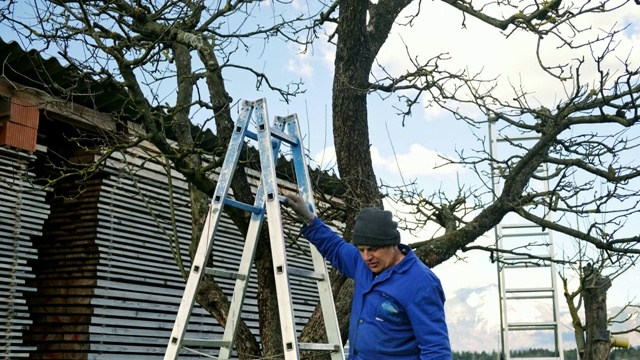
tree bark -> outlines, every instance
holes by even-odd
[[[607,277],[602,276],[600,272],[589,265],[584,267],[582,276],[583,288],[582,292],[584,300],[585,310],[586,334],[586,345],[582,360],[605,360],[609,358],[610,346],[610,336],[608,330],[606,297],[608,289],[611,287],[611,280]]]
[[[585,329],[579,314],[579,308],[575,305],[574,299],[581,293],[581,289],[573,293],[569,292],[568,283],[566,278],[562,277],[563,287],[564,291],[564,295],[569,311],[570,316],[571,316],[574,335],[576,342],[576,349],[581,359],[584,353],[585,343]]]
[[[342,181],[346,184],[347,192],[342,198],[347,206],[344,239],[350,239],[356,215],[363,206],[381,206],[381,200],[371,159],[367,107],[368,78],[375,55],[371,50],[366,27],[369,0],[350,0],[339,2],[340,14],[336,31],[338,39],[336,49],[335,67],[332,96],[333,128],[338,170]],[[352,280],[347,281],[334,271],[331,277],[333,293],[343,342],[348,339],[348,322],[353,292]],[[321,310],[318,305],[301,334],[300,341],[309,342],[318,342],[327,340],[321,314]],[[304,358],[313,354],[302,354]]]
[[[348,191],[344,199],[347,206],[347,218],[345,235],[350,236],[357,211],[365,206],[380,205],[381,201],[371,158],[367,106],[368,79],[375,55],[371,51],[366,27],[368,0],[340,1],[340,15],[336,31],[338,38],[336,50],[335,69],[332,94],[333,128],[338,170],[341,178],[346,184]]]

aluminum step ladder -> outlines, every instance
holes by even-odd
[[[199,244],[191,268],[167,348],[164,359],[172,360],[196,347],[211,349],[220,348],[216,359],[230,359],[233,353],[235,339],[248,284],[258,238],[265,216],[267,217],[274,270],[283,343],[283,358],[287,360],[300,360],[300,350],[313,350],[331,352],[331,360],[344,360],[344,353],[326,262],[315,248],[310,246],[314,271],[288,267],[280,206],[282,199],[278,194],[277,176],[275,164],[282,142],[290,146],[300,196],[306,200],[311,209],[315,211],[312,187],[303,150],[299,125],[295,114],[284,117],[276,117],[272,128],[268,124],[265,99],[255,101],[243,101],[220,173]],[[230,306],[228,320],[221,338],[191,339],[185,337],[198,288],[204,274],[220,274],[219,270],[206,267],[213,245],[218,224],[225,204],[250,212],[251,216],[238,272],[227,275],[236,279]],[[297,339],[294,310],[289,280],[289,274],[306,277],[316,281],[328,342],[324,343],[299,343]],[[260,157],[261,179],[253,205],[238,202],[228,196],[231,182],[246,137],[256,141]],[[254,116],[255,132],[248,130]]]
[[[515,254],[498,254],[496,258],[501,318],[501,331],[502,359],[535,360],[564,360],[564,351],[562,341],[562,328],[560,316],[555,264],[552,260],[554,256],[553,232],[516,215],[506,217],[495,228],[496,248],[515,252]],[[539,138],[536,134],[529,136],[521,134],[499,134],[495,122],[489,121],[489,133],[491,145],[491,155],[495,160],[508,159],[522,149],[527,149]],[[513,351],[526,350],[524,339],[537,336],[553,344],[551,349],[552,355],[528,357],[514,356]],[[500,193],[502,186],[502,172],[509,171],[493,166],[492,171],[494,197]],[[541,180],[531,186],[539,186],[544,191],[549,191],[548,167],[544,164],[537,171]],[[533,316],[534,304],[548,309],[550,314],[545,317]]]

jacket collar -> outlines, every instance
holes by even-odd
[[[417,258],[415,254],[409,246],[404,244],[399,244],[398,247],[405,255],[403,259],[400,262],[389,268],[384,270],[384,271],[374,278],[373,282],[378,283],[386,280],[395,272],[399,273],[403,273],[407,271]]]

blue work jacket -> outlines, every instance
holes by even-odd
[[[399,263],[385,270],[376,276],[366,265],[357,248],[352,244],[346,242],[317,217],[308,224],[302,227],[302,233],[337,270],[345,276],[354,279],[355,285],[349,329],[349,360],[451,360],[451,352],[444,310],[445,297],[440,281],[432,271],[418,259],[407,245],[398,245],[406,255]]]

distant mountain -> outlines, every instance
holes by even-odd
[[[452,349],[459,352],[466,351],[489,352],[500,349],[500,321],[498,287],[494,284],[474,288],[460,289],[447,299],[446,306],[446,311]],[[509,310],[509,316],[518,321],[537,321],[541,319],[553,319],[552,309],[549,303],[537,303],[533,301],[525,306],[517,309],[513,308]],[[511,333],[515,336],[509,340],[512,345],[518,344],[517,348],[553,348],[553,335],[549,332],[542,332],[536,335],[530,332],[520,333]],[[562,340],[564,349],[575,349],[576,345],[570,318],[563,298],[560,298]],[[632,308],[625,312],[617,318],[629,318],[624,328],[635,327],[640,327],[640,317],[637,313],[633,315]],[[640,346],[640,333],[626,334],[630,338],[631,346]],[[620,307],[611,307],[609,313],[613,315],[620,311]],[[614,324],[610,330],[616,331],[624,327]]]
[[[608,310],[611,317],[615,314],[620,313],[615,320],[620,321],[625,321],[621,324],[616,324],[612,325],[610,330],[614,332],[617,331],[622,331],[626,329],[633,328],[640,329],[640,310],[637,306],[634,308],[626,308],[623,312],[621,307],[613,307]],[[637,330],[635,333],[631,333],[620,336],[627,336],[630,341],[630,345],[634,347],[640,346],[640,334]]]
[[[460,289],[447,299],[445,307],[449,329],[451,346],[453,351],[485,351],[489,352],[500,349],[500,322],[498,289],[496,285],[489,285],[481,287],[468,289]]]

